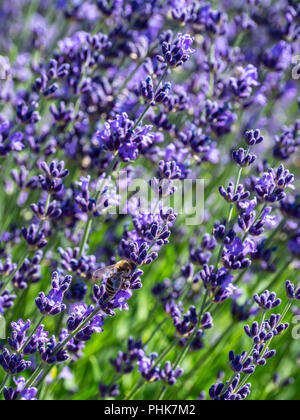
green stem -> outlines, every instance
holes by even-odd
[[[139,389],[143,387],[144,383],[144,381],[142,378],[135,386],[130,393],[124,400],[131,400],[136,394],[139,390]]]
[[[10,377],[9,373],[8,375],[7,373],[1,385],[0,389],[0,393],[1,395]]]
[[[163,400],[168,388],[166,387],[168,386],[164,385],[157,399],[160,401],[161,400]]]
[[[29,388],[33,386],[35,382],[43,371],[44,369],[44,365],[42,362],[33,373],[31,377],[29,379],[26,384],[26,388]],[[52,367],[51,368],[52,370]]]
[[[279,232],[281,232],[286,223],[286,219],[283,219],[276,229],[274,230],[267,240],[265,244],[266,249],[269,245],[271,245],[273,240]]]
[[[161,328],[168,320],[170,318],[166,318],[162,320],[156,327],[152,333],[149,338],[144,344],[144,346],[147,346]]]
[[[118,156],[116,155],[112,160],[109,167],[106,172],[103,180],[100,187],[97,192],[95,199],[96,199],[96,204],[104,190],[105,184],[108,178],[111,174],[113,172],[114,168],[118,161]],[[89,217],[87,223],[86,223],[84,232],[81,244],[80,249],[79,257],[81,257],[83,254],[89,238],[92,225],[93,221],[93,215],[89,215]]]
[[[79,259],[83,254],[89,237],[92,225],[93,219],[91,215],[88,219],[87,223],[85,224],[85,228],[82,241],[81,243],[79,255]]]
[[[216,265],[216,269],[217,271],[222,257],[225,245],[223,240],[222,242],[219,253],[217,258]],[[234,208],[234,204],[233,202],[230,206],[226,227],[230,228],[230,225],[232,218]],[[238,173],[235,185],[235,193],[237,192],[240,182],[243,170],[243,167],[240,167]],[[247,154],[248,154],[250,150],[249,148]]]

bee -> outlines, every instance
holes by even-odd
[[[96,281],[106,276],[107,277],[106,284],[106,292],[109,297],[113,298],[120,290],[124,289],[128,289],[130,285],[130,280],[133,269],[134,270],[135,266],[133,262],[129,260],[122,260],[116,264],[111,266],[106,267],[96,270],[93,275],[93,280]]]

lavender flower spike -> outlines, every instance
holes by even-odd
[[[55,271],[52,275],[52,289],[47,297],[43,292],[40,292],[38,297],[35,301],[37,306],[39,310],[42,315],[49,315],[54,316],[66,310],[66,306],[63,302],[64,296],[66,292],[69,288],[72,280],[72,276],[66,276],[64,279],[60,280],[59,274]]]

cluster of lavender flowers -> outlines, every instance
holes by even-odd
[[[201,384],[212,400],[241,400],[247,398],[255,387],[259,372],[277,353],[271,346],[274,338],[288,336],[289,323],[284,319],[299,312],[300,291],[296,275],[300,267],[300,201],[299,197],[300,97],[297,69],[294,58],[300,50],[300,8],[296,1],[246,0],[220,0],[216,2],[181,0],[124,0],[98,1],[2,0],[0,11],[0,76],[0,337],[0,398],[7,400],[33,400],[63,393],[69,398],[72,391],[82,398],[82,387],[77,383],[81,366],[106,362],[102,375],[89,375],[87,398],[116,398],[153,397],[152,389],[157,391],[156,398],[175,397],[205,399]],[[212,385],[214,374],[202,384],[203,366],[223,344],[228,334],[246,322],[252,323],[243,329],[252,342],[249,352],[230,351],[229,362],[233,377]],[[178,213],[175,204],[178,183],[206,178],[203,225],[185,226],[185,215]],[[146,210],[136,188],[136,179],[145,179],[152,197]],[[128,262],[132,270],[120,279],[119,261]],[[127,350],[115,351],[124,341],[126,331]],[[60,389],[55,389],[55,377],[63,379]],[[278,309],[287,297],[286,307],[278,314]],[[104,279],[95,279],[100,268]],[[292,377],[281,388],[293,385]],[[262,322],[252,321],[262,313]],[[122,191],[129,192],[124,203]],[[187,387],[180,386],[186,379]]]

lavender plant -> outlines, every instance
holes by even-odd
[[[299,191],[300,101],[299,80],[295,77],[294,58],[300,51],[300,8],[296,1],[280,0],[241,1],[139,0],[82,1],[2,0],[0,11],[0,200],[0,331],[0,400],[188,399],[201,400],[298,399],[299,332],[300,206]],[[198,180],[205,180],[204,194],[198,194]],[[186,205],[193,196],[196,206]]]

